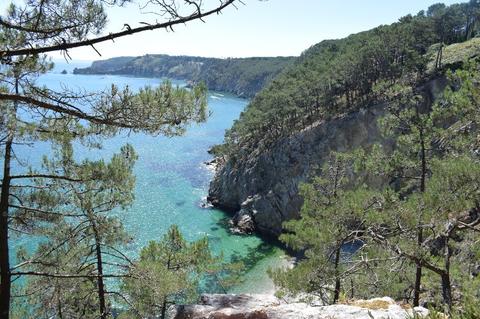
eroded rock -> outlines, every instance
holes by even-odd
[[[307,181],[326,159],[331,151],[344,151],[371,144],[379,140],[379,134],[376,122],[380,115],[384,114],[384,107],[379,106],[368,110],[362,110],[351,114],[304,130],[277,142],[269,151],[260,153],[253,153],[247,158],[235,162],[227,161],[219,165],[215,176],[210,186],[209,199],[215,206],[242,215],[250,215],[255,223],[255,229],[261,233],[275,237],[281,233],[283,222],[299,216],[300,207],[304,203],[298,193],[299,184]]]

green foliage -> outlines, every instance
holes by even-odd
[[[404,82],[404,77],[411,77],[416,87],[424,78],[428,60],[436,60],[436,54],[431,55],[428,51],[433,44],[441,42],[447,45],[471,39],[472,30],[478,30],[477,15],[473,14],[479,5],[474,1],[469,4],[431,7],[428,13],[421,12],[414,16],[410,15],[402,18],[396,23],[353,35],[341,40],[326,40],[308,49],[293,65],[282,73],[254,98],[240,118],[225,135],[227,154],[232,157],[243,158],[255,152],[261,152],[283,137],[336,116],[378,103],[383,102],[384,92],[378,89],[378,84],[382,82],[389,86]],[[449,62],[451,51],[445,56]]]
[[[110,316],[112,297],[115,293],[111,278],[124,276],[130,265],[130,259],[122,253],[122,246],[129,241],[120,220],[111,214],[111,210],[128,208],[134,199],[135,178],[132,169],[137,158],[132,146],[126,145],[109,160],[77,160],[74,148],[87,152],[101,148],[103,140],[122,132],[142,132],[154,135],[176,136],[183,134],[191,122],[204,122],[207,116],[207,88],[202,82],[189,89],[176,87],[167,81],[157,87],[146,87],[136,92],[127,87],[121,88],[114,85],[102,92],[82,92],[63,86],[58,92],[37,84],[38,77],[50,70],[53,65],[45,54],[30,54],[7,57],[5,53],[26,48],[33,50],[90,39],[102,32],[106,24],[105,3],[101,1],[55,1],[13,3],[1,18],[0,33],[1,50],[0,99],[0,143],[3,169],[0,206],[0,249],[0,266],[2,283],[0,287],[0,317],[8,317],[10,302],[10,283],[14,283],[14,288],[21,290],[11,312],[12,316],[22,316],[26,303],[29,307],[29,317],[57,318],[106,318]],[[19,144],[34,148],[41,142],[52,150],[40,164],[30,168],[29,158],[17,156],[16,149]],[[15,246],[19,253],[16,260],[9,255],[10,245],[18,236],[39,243],[32,252]],[[114,0],[110,5],[120,5],[125,2]],[[68,57],[68,51],[62,46],[61,51]]]
[[[191,302],[196,300],[200,283],[206,273],[210,275],[217,272],[222,268],[221,257],[214,257],[209,250],[207,237],[189,244],[182,236],[177,226],[172,226],[162,240],[158,242],[151,242],[142,249],[139,259],[130,271],[129,276],[123,280],[122,291],[126,298],[127,303],[131,308],[129,315],[133,317],[144,318],[164,318],[166,308],[176,302]]]
[[[380,293],[409,301],[416,292],[429,299],[444,312],[464,318],[475,318],[477,308],[470,306],[479,300],[477,273],[479,251],[477,246],[480,221],[479,199],[480,195],[480,163],[478,155],[479,75],[477,63],[467,63],[464,69],[449,73],[450,84],[436,103],[431,107],[425,102],[422,94],[404,83],[389,85],[383,90],[389,113],[378,122],[386,145],[380,145],[346,154],[331,154],[329,162],[322,168],[321,175],[300,188],[304,201],[300,219],[285,223],[286,232],[280,239],[292,248],[306,253],[294,269],[272,272],[273,280],[282,287],[282,294],[305,292],[319,294],[325,301],[341,285],[343,295],[352,298],[369,298]],[[353,241],[359,241],[362,245],[354,254],[337,262],[332,256],[335,249],[343,248]],[[371,184],[371,174],[381,178],[383,182]]]
[[[131,146],[127,145],[121,148],[120,153],[114,154],[110,162],[84,160],[80,165],[74,161],[72,146],[67,144],[58,147],[51,159],[44,159],[44,171],[52,174],[59,173],[83,180],[82,184],[59,180],[57,183],[50,183],[48,193],[41,187],[45,181],[37,181],[38,189],[17,191],[16,196],[24,199],[12,224],[16,229],[35,234],[43,239],[32,254],[21,248],[17,251],[18,268],[32,275],[21,286],[30,307],[30,313],[38,317],[66,316],[70,318],[98,318],[99,296],[95,293],[100,288],[94,280],[106,274],[101,269],[104,262],[109,265],[107,276],[120,276],[128,266],[128,260],[119,253],[119,248],[127,242],[128,238],[119,219],[107,214],[116,207],[126,208],[133,200],[134,178],[132,170],[137,157]],[[103,289],[104,298],[108,299],[105,306],[109,309],[110,300]],[[15,315],[20,309],[15,309]]]
[[[435,121],[441,124],[441,128],[438,131],[440,146],[441,149],[452,154],[460,154],[465,153],[471,155],[478,156],[478,151],[480,148],[480,140],[478,131],[476,129],[480,123],[480,119],[478,109],[478,105],[480,104],[479,67],[478,63],[470,62],[462,69],[448,73],[449,80],[451,84],[445,91],[441,102],[435,104],[433,108],[433,114]]]
[[[340,285],[358,271],[361,266],[357,261],[364,257],[359,254],[355,257],[343,252],[344,246],[358,244],[361,240],[361,232],[352,230],[352,226],[360,222],[376,204],[377,200],[371,192],[361,187],[353,191],[346,190],[349,180],[349,158],[338,154],[332,154],[329,162],[322,167],[322,174],[313,180],[311,184],[302,184],[300,192],[304,200],[301,212],[301,219],[287,222],[283,225],[287,233],[280,236],[280,240],[289,247],[297,251],[304,251],[305,259],[301,260],[293,269],[282,269],[270,272],[277,285],[284,289],[283,293],[289,292],[298,293],[305,292],[318,295],[327,301],[333,285]],[[337,286],[335,293],[334,302],[338,301],[341,288]],[[341,259],[347,261],[342,263]]]
[[[385,202],[379,216],[384,217],[366,221],[374,240],[387,251],[419,267],[425,267],[430,273],[424,276],[425,280],[424,284],[438,302],[442,298],[447,312],[451,312],[453,303],[452,296],[452,284],[456,285],[463,280],[463,274],[472,264],[472,259],[461,255],[463,250],[471,251],[467,243],[470,239],[462,234],[472,229],[464,225],[466,221],[475,223],[478,204],[480,168],[477,155],[471,151],[476,149],[477,131],[471,126],[467,129],[458,131],[458,127],[466,122],[475,125],[478,117],[478,103],[473,99],[478,93],[478,87],[472,84],[472,77],[479,77],[475,71],[478,66],[466,64],[465,68],[449,75],[451,86],[447,88],[442,98],[430,110],[419,95],[404,87],[392,87],[395,93],[388,96],[394,100],[389,103],[390,113],[379,122],[385,136],[395,139],[394,149],[388,152],[378,146],[367,157],[371,167],[388,181],[395,196]]]
[[[57,239],[50,239],[48,243],[42,244],[37,250],[37,254],[42,257],[44,264],[28,267],[33,271],[46,274],[70,274],[78,276],[78,278],[58,278],[46,276],[34,276],[29,279],[21,291],[27,296],[28,308],[29,317],[46,318],[58,316],[64,316],[70,318],[98,318],[98,296],[94,293],[96,288],[94,280],[88,279],[88,276],[95,273],[95,267],[91,265],[87,266],[84,262],[84,256],[88,255],[89,246],[77,242],[80,238],[71,238],[67,243],[63,244],[61,235],[67,237],[72,229],[65,226],[58,226],[56,235]],[[19,309],[14,308],[14,314],[19,315]],[[25,299],[17,299],[18,302],[25,301]],[[56,250],[51,248],[59,246]]]

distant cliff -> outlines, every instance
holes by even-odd
[[[86,68],[76,68],[73,74],[101,74],[126,75],[144,77],[165,77],[195,82],[204,81],[210,90],[232,93],[240,97],[251,98],[283,70],[294,61],[294,57],[270,57],[236,58],[222,59],[185,56],[151,55],[146,55],[139,57],[120,57],[93,62],[91,66]]]

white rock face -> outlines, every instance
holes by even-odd
[[[404,319],[411,318],[414,312],[421,317],[428,316],[428,310],[421,307],[410,309],[403,308],[389,297],[379,298],[368,300],[361,300],[349,305],[335,305],[314,307],[304,303],[286,303],[271,295],[255,295],[244,294],[240,295],[204,295],[201,300],[202,304],[198,305],[179,306],[172,314],[172,318],[177,319]]]

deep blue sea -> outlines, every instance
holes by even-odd
[[[193,240],[208,236],[212,250],[218,254],[222,253],[227,260],[242,260],[247,267],[247,271],[241,283],[232,288],[231,292],[243,292],[258,293],[271,291],[273,286],[266,273],[268,267],[278,265],[284,254],[280,249],[269,244],[254,236],[244,236],[232,235],[226,226],[227,215],[216,209],[207,209],[200,207],[205,200],[213,173],[204,163],[212,158],[207,152],[211,146],[222,142],[224,133],[247,105],[247,100],[220,93],[210,92],[208,100],[211,115],[206,123],[191,126],[184,136],[171,138],[138,134],[124,134],[104,141],[102,150],[82,151],[78,158],[90,157],[94,158],[103,157],[107,159],[123,145],[129,143],[133,145],[139,157],[135,167],[136,183],[135,200],[132,206],[124,211],[116,211],[121,217],[126,228],[134,239],[134,243],[128,247],[128,255],[135,256],[150,240],[160,240],[171,224],[178,224],[187,240]],[[91,63],[68,63],[57,62],[54,70],[40,78],[37,82],[53,89],[63,87],[88,91],[97,91],[107,88],[113,83],[121,87],[126,85],[135,90],[146,85],[154,86],[161,83],[161,79],[140,78],[117,76],[75,75],[71,73],[74,67],[86,66]],[[26,161],[36,162],[42,155],[50,152],[48,145],[39,143],[29,147],[22,147],[17,153]],[[28,245],[27,238],[19,238],[15,243]],[[68,70],[68,74],[60,74],[63,69]],[[184,84],[177,80],[178,85]]]

